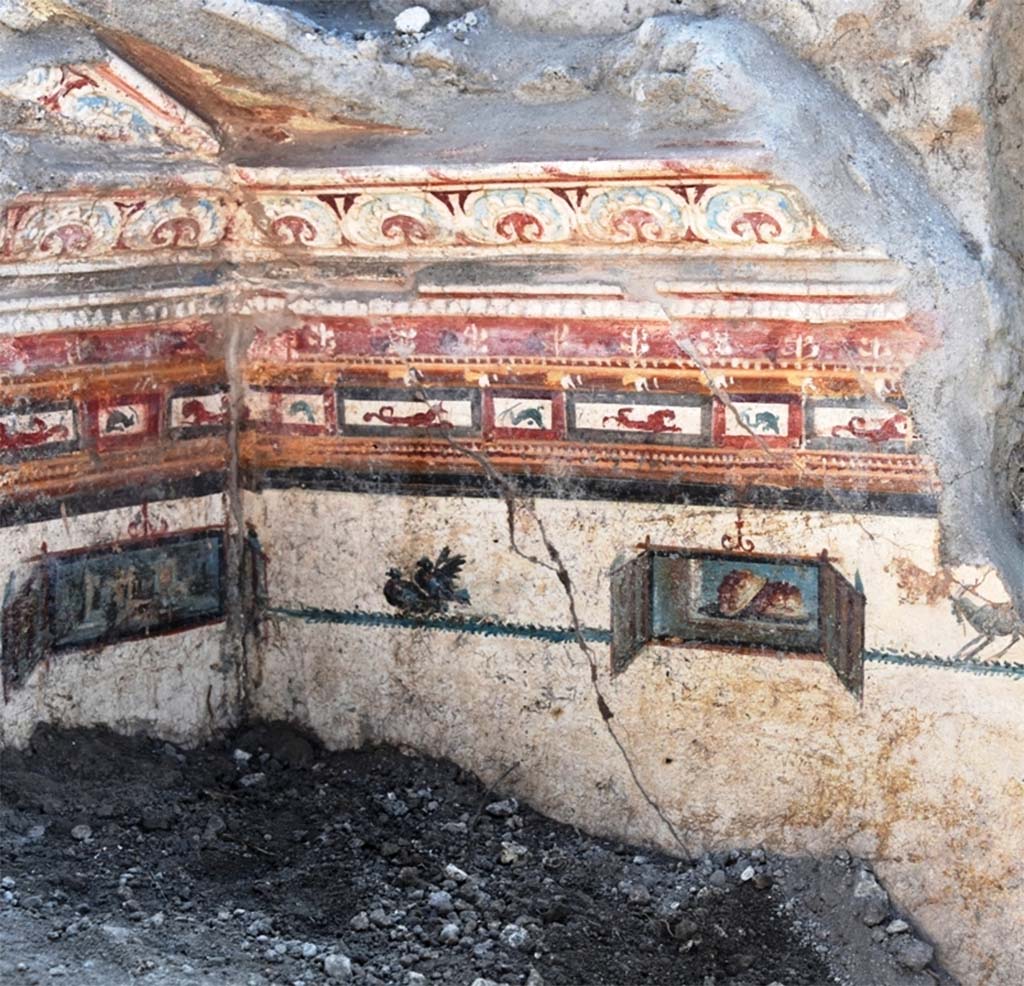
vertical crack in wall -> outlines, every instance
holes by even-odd
[[[572,578],[560,552],[548,533],[547,528],[532,499],[523,495],[512,480],[497,470],[486,453],[459,442],[442,429],[441,434],[452,449],[474,461],[494,485],[505,505],[510,548],[519,557],[554,574],[565,594],[574,641],[586,660],[589,672],[589,681],[603,725],[621,755],[631,779],[640,795],[660,820],[685,858],[690,858],[693,854],[682,834],[640,778],[636,765],[622,738],[612,723],[614,713],[601,689],[599,665],[596,655],[586,639],[579,615]],[[519,543],[517,533],[517,515],[521,512],[532,520],[547,555],[546,559],[524,549]],[[410,387],[411,393],[424,404],[431,406],[429,396],[422,387]],[[410,367],[410,376],[418,376],[415,367]]]

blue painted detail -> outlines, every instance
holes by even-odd
[[[933,655],[907,654],[891,653],[876,651],[866,651],[865,661],[876,663],[905,666],[925,667],[942,670],[951,670],[985,676],[1002,675],[1024,680],[1024,663],[996,661],[987,663],[983,662],[956,660]]]
[[[283,607],[271,607],[270,614],[292,617],[315,623],[328,623],[372,627],[390,627],[410,629],[427,629],[483,635],[544,640],[548,642],[573,642],[577,634],[570,628],[551,627],[523,624],[514,624],[474,617],[445,616],[441,617],[413,617],[353,610],[341,611],[308,607],[291,608]],[[583,628],[580,633],[587,642],[610,643],[611,633],[607,629]]]
[[[553,643],[570,643],[577,638],[572,628],[508,623],[476,617],[429,617],[419,618],[356,610],[336,610],[307,607],[270,607],[269,612],[275,615],[295,618],[314,623],[326,623],[370,627],[387,627],[407,629],[424,629],[476,634],[485,636],[540,640]],[[993,662],[989,663],[955,660],[934,655],[908,654],[879,651],[864,651],[865,662],[946,670],[986,676],[1006,676],[1024,680],[1024,663],[1008,662]],[[582,638],[589,643],[611,644],[611,631],[600,628],[585,627],[581,629]]]

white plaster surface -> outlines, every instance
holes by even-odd
[[[0,747],[24,745],[38,722],[70,727],[102,724],[122,733],[142,732],[193,745],[229,723],[236,699],[234,677],[221,671],[221,651],[225,630],[223,622],[150,638],[126,641],[101,648],[63,651],[38,665],[23,686],[11,692],[0,717]],[[3,529],[0,533],[0,581],[5,586],[15,567],[39,553],[43,542],[51,552],[96,546],[109,541],[123,539],[139,508],[125,508]],[[222,497],[210,496],[196,499],[158,502],[149,507],[151,523],[167,520],[170,531],[224,523]]]
[[[966,985],[1010,986],[1024,959],[1021,859],[1024,855],[1024,680],[951,670],[868,662],[863,704],[844,690],[829,667],[819,662],[695,649],[647,648],[621,676],[608,680],[606,646],[594,645],[613,722],[647,787],[695,848],[757,843],[790,853],[824,853],[843,846],[873,859],[901,905],[910,909],[940,945],[940,958]],[[672,840],[632,783],[596,709],[585,658],[574,645],[442,631],[311,623],[279,614],[272,622],[255,674],[257,711],[305,723],[336,748],[391,741],[452,759],[492,781],[517,763],[506,784],[540,809],[588,829],[673,849]],[[567,626],[566,603],[554,576],[509,553],[503,503],[487,500],[272,491],[246,497],[246,512],[258,525],[269,559],[271,605],[387,610],[381,594],[384,571],[447,545],[469,555],[464,582],[473,595],[472,612],[520,622]],[[868,646],[951,654],[964,635],[943,603],[905,602],[891,563],[900,557],[934,573],[936,524],[932,520],[749,511],[746,530],[764,551],[815,551],[827,546],[847,576],[859,569],[867,592]],[[735,515],[730,512],[628,504],[540,502],[538,508],[576,581],[582,623],[608,626],[608,568],[616,554],[649,534],[655,542],[713,548]],[[1004,659],[1024,659],[1019,645]]]

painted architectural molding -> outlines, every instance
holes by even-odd
[[[89,63],[37,67],[21,79],[0,88],[0,95],[38,105],[46,115],[52,114],[74,128],[77,133],[100,141],[128,145],[162,147],[172,151],[188,151],[206,156],[216,155],[220,150],[220,143],[206,124],[130,65],[115,55],[109,53],[103,60]]]
[[[266,259],[295,252],[322,257],[424,257],[560,255],[570,253],[695,255],[736,252],[759,257],[836,254],[820,221],[809,210],[798,191],[761,173],[704,173],[697,165],[668,167],[662,162],[613,162],[605,167],[555,161],[541,166],[510,166],[501,178],[472,168],[451,174],[398,168],[349,172],[347,181],[274,169],[264,173],[228,166],[220,188],[192,180],[168,193],[148,187],[21,197],[5,203],[0,238],[0,264],[46,264],[48,270],[85,263],[214,250],[233,261]]]

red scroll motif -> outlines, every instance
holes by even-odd
[[[635,237],[637,242],[654,242],[660,240],[663,235],[663,228],[654,214],[644,209],[630,208],[617,213],[611,223],[616,231]]]
[[[317,234],[315,227],[305,218],[294,215],[286,215],[276,219],[272,222],[270,230],[280,243],[287,244],[310,243],[315,241]]]
[[[89,246],[93,237],[89,229],[82,225],[73,223],[69,223],[60,226],[46,234],[40,242],[40,248],[42,252],[49,253],[55,250],[59,254],[85,251]]]
[[[767,213],[760,211],[743,212],[731,225],[731,232],[742,237],[747,231],[752,232],[757,243],[766,243],[780,235],[782,231],[781,225],[776,218]]]
[[[157,225],[149,238],[155,245],[176,247],[183,246],[195,246],[198,242],[200,234],[200,227],[198,222],[190,217],[177,216],[166,220]]]
[[[406,215],[394,215],[384,219],[381,225],[381,232],[387,239],[395,241],[400,240],[409,245],[428,241],[431,236],[429,229],[416,218]]]
[[[536,216],[523,212],[511,212],[501,217],[496,226],[497,233],[510,241],[523,242],[535,242],[542,238],[544,231],[543,226]]]

